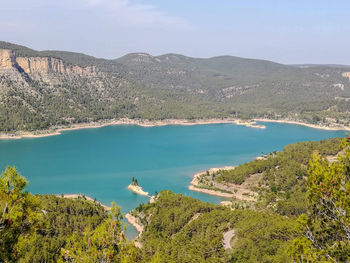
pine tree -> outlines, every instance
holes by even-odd
[[[39,202],[37,198],[24,190],[27,185],[27,181],[24,177],[20,176],[14,167],[7,167],[0,177],[0,261],[14,261],[18,256],[16,246],[20,246],[22,241],[35,233],[35,230],[41,227],[43,213],[42,215],[39,206]]]
[[[307,194],[310,207],[310,213],[301,215],[298,219],[303,235],[294,240],[290,249],[290,253],[296,262],[314,262],[318,261],[331,262],[350,262],[350,155],[349,142],[344,141],[343,146],[345,147],[336,162],[331,163],[326,159],[322,158],[318,153],[314,154],[309,165],[309,176],[307,182],[308,190]]]

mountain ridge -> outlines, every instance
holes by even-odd
[[[349,126],[350,96],[349,67],[297,67],[264,60],[250,59],[231,56],[220,56],[209,58],[194,58],[172,53],[156,56],[145,53],[131,53],[116,59],[110,60],[68,51],[38,51],[16,44],[0,41],[0,116],[0,125],[2,133],[21,130],[38,130],[84,122],[97,122],[103,120],[123,118],[155,120],[172,119],[233,118],[248,118],[289,119],[315,124],[330,125],[337,124]]]
[[[4,41],[0,41],[0,49],[9,49],[18,52],[17,56],[34,56],[47,57],[60,58],[64,60],[65,57],[71,56],[75,56],[87,58],[93,60],[116,61],[128,56],[141,55],[146,55],[150,57],[156,58],[173,57],[181,57],[185,59],[200,60],[207,61],[205,60],[210,60],[226,58],[237,59],[241,60],[254,61],[258,61],[272,63],[286,66],[290,66],[289,65],[271,61],[270,60],[262,59],[246,58],[237,56],[229,55],[222,55],[214,56],[206,58],[188,56],[176,53],[167,53],[160,55],[153,55],[149,53],[141,52],[136,52],[128,53],[120,57],[112,59],[100,58],[90,55],[84,53],[76,52],[61,50],[43,50],[39,51],[34,49],[29,48],[25,46]]]

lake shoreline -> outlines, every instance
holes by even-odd
[[[138,219],[134,216],[129,213],[128,212],[125,216],[125,217],[130,225],[131,225],[135,228],[138,233],[138,238],[141,235],[144,229],[144,227],[140,224],[138,223]]]
[[[335,131],[342,131],[342,130],[346,131],[350,131],[350,127],[349,127],[342,125],[337,125],[329,126],[313,124],[305,123],[300,121],[284,119],[277,120],[273,119],[259,118],[254,118],[253,120],[257,122],[264,122],[275,123],[290,124],[304,126],[311,128],[324,130]]]
[[[234,124],[241,125],[253,128],[263,129],[267,128],[263,125],[258,125],[253,121],[246,121],[238,119],[200,119],[196,120],[176,119],[171,119],[155,121],[143,120],[138,120],[123,118],[125,119],[121,119],[108,121],[95,122],[87,123],[74,124],[68,127],[59,127],[46,130],[39,130],[32,132],[19,131],[14,133],[0,133],[0,139],[12,139],[33,138],[37,138],[53,136],[60,135],[62,132],[67,131],[85,129],[99,128],[108,126],[125,125],[135,125],[143,127],[156,127],[172,125],[189,126],[195,125],[218,124]]]
[[[134,193],[137,194],[144,196],[151,197],[148,192],[144,191],[142,187],[138,185],[135,185],[131,184],[129,185],[128,185],[127,189],[128,189]]]
[[[125,218],[128,222],[138,233],[137,237],[133,239],[134,241],[135,246],[139,248],[142,248],[142,244],[140,240],[142,234],[144,230],[144,226],[139,222],[139,219],[129,213],[128,212],[125,216]]]
[[[207,171],[210,173],[215,172],[221,170],[230,170],[235,168],[235,166],[226,166],[222,167],[214,168],[207,169],[209,170],[199,172],[195,174],[194,174],[193,178],[188,187],[189,190],[199,192],[210,195],[215,196],[217,196],[227,198],[231,198],[235,195],[232,193],[223,193],[225,192],[217,191],[212,189],[208,189],[197,187],[199,186],[199,182],[198,181],[199,177],[207,173]]]
[[[124,118],[116,120],[87,123],[74,124],[67,127],[58,127],[46,130],[40,130],[32,132],[19,131],[14,133],[0,133],[0,140],[4,140],[28,138],[39,138],[60,135],[62,132],[74,130],[99,128],[108,126],[125,125],[135,125],[143,127],[155,127],[171,125],[190,126],[195,125],[218,124],[231,124],[242,125],[248,127],[260,129],[265,129],[265,125],[258,124],[255,122],[270,122],[290,124],[299,125],[317,129],[328,130],[339,130],[350,131],[350,128],[342,125],[338,126],[329,126],[309,124],[298,121],[283,119],[285,120],[278,120],[259,118],[255,118],[251,120],[246,120],[230,118],[224,119],[200,119],[196,120],[176,119],[161,120],[157,121],[141,120],[137,120]]]

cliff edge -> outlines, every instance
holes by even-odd
[[[69,64],[65,63],[62,59],[50,57],[17,57],[14,51],[7,49],[0,49],[0,70],[13,70],[21,72],[25,72],[27,74],[38,74],[42,75],[53,74],[57,74],[76,75],[83,76],[95,74],[98,72],[95,66],[91,66],[83,67],[76,65]]]

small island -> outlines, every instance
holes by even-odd
[[[141,186],[139,186],[137,179],[133,177],[132,179],[132,183],[128,186],[128,189],[137,194],[147,196],[149,197],[149,193],[144,191],[143,190]]]

